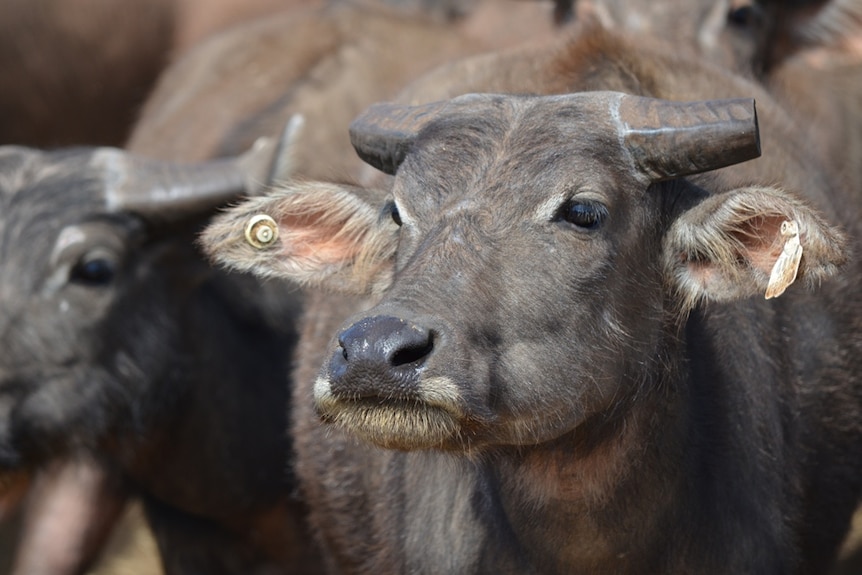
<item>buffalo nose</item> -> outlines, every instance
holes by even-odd
[[[385,369],[398,368],[415,368],[422,365],[433,349],[433,333],[429,330],[409,323],[399,318],[387,316],[375,316],[360,320],[342,332],[339,337],[342,356],[348,365],[361,363],[375,365]]]

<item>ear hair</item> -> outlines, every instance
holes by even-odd
[[[201,236],[201,243],[210,258],[222,266],[264,277],[287,279],[303,285],[316,286],[341,292],[366,293],[385,289],[391,278],[391,260],[394,253],[397,237],[393,229],[381,223],[378,212],[356,194],[356,189],[348,186],[306,181],[272,190],[265,196],[248,199],[215,218]],[[250,222],[257,221],[260,215],[268,216],[275,226],[274,239],[265,245],[258,245],[247,239],[247,227]]]
[[[776,262],[783,253],[787,236],[782,233],[782,224],[793,221],[798,229],[798,240],[802,251],[797,275],[810,287],[835,274],[846,260],[845,237],[839,230],[825,222],[818,213],[793,196],[775,188],[752,187],[739,189],[709,197],[679,216],[665,237],[665,269],[679,293],[684,311],[688,310],[702,299],[725,301],[767,292]]]

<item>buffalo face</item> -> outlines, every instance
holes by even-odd
[[[814,281],[832,273],[843,259],[840,235],[797,199],[771,188],[704,189],[682,178],[755,157],[759,152],[752,102],[731,101],[681,104],[603,93],[550,97],[474,95],[420,107],[377,106],[354,123],[352,137],[360,155],[375,166],[396,174],[389,200],[375,209],[354,189],[310,182],[238,206],[207,229],[203,241],[215,259],[237,268],[371,296],[373,305],[348,321],[330,343],[329,355],[314,386],[314,403],[323,420],[341,426],[369,442],[386,448],[471,450],[496,445],[528,445],[550,441],[573,430],[601,432],[645,393],[660,393],[667,377],[662,365],[675,342],[680,317],[700,299],[729,300],[764,292],[782,248],[781,223],[796,221],[810,258],[796,272]],[[262,249],[242,240],[242,226],[262,212],[278,223],[278,241]]]
[[[243,191],[243,176],[221,164],[213,171],[145,160],[108,147],[47,152],[17,147],[0,147],[0,295],[0,455],[7,466],[39,460],[74,445],[92,448],[111,431],[126,425],[138,429],[154,404],[164,405],[173,392],[158,391],[182,376],[182,365],[175,360],[184,353],[180,327],[184,298],[206,271],[205,263],[193,253],[193,225],[181,224]]]

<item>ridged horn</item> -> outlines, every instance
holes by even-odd
[[[486,94],[468,94],[450,100],[412,106],[389,103],[379,103],[371,106],[350,124],[349,133],[352,145],[361,159],[372,166],[388,174],[394,174],[409,151],[413,141],[421,130],[433,120],[442,115],[466,112],[480,113],[482,109],[504,100],[505,96]]]
[[[733,99],[690,102],[676,102],[609,92],[585,92],[568,95],[527,97],[487,94],[469,94],[451,100],[416,106],[409,106],[386,103],[373,105],[350,125],[351,141],[358,154],[364,161],[386,173],[393,174],[409,152],[413,142],[421,130],[436,118],[461,113],[480,114],[510,99],[542,106],[546,102],[557,104],[566,101],[595,110],[617,120],[620,139],[630,154],[637,169],[651,181],[660,181],[716,169],[758,157],[761,153],[756,111],[753,99]]]
[[[102,148],[94,152],[91,166],[102,173],[106,205],[110,211],[126,211],[162,221],[173,221],[202,214],[244,194],[252,194],[267,184],[271,169],[274,144],[266,139],[260,139],[249,152],[237,158],[228,158],[196,163],[182,163],[150,159],[113,148]]]
[[[749,98],[715,100],[694,102],[677,102],[627,95],[620,99],[619,112],[623,142],[638,168],[653,182],[705,172],[759,157],[761,153],[757,116],[754,100]]]

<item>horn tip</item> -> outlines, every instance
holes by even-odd
[[[413,135],[399,128],[394,122],[387,121],[387,112],[390,107],[385,104],[375,104],[351,122],[348,130],[350,142],[360,159],[375,168],[387,174],[394,175],[398,167],[405,157]]]
[[[759,124],[755,100],[751,98],[752,119],[754,134],[754,149],[755,151],[752,159],[759,157],[762,155],[761,141],[759,128]]]

